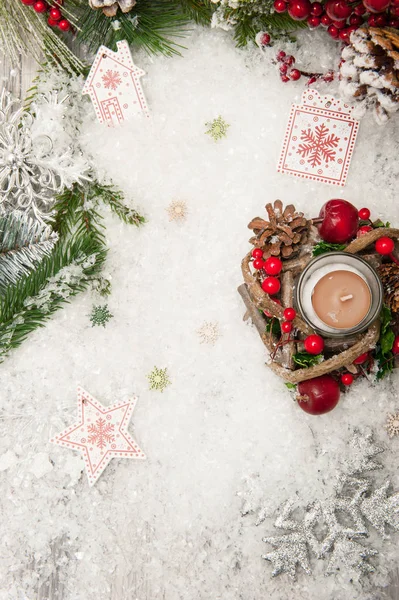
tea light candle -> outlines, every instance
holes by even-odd
[[[371,302],[371,294],[369,286],[365,280],[360,274],[345,269],[343,270],[335,270],[321,277],[314,287],[312,295],[312,306],[317,316],[328,326],[339,329],[346,329],[355,327],[364,319],[370,310]]]

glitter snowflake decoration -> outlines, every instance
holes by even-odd
[[[221,334],[220,335],[219,324],[216,322],[205,322],[197,331],[201,343],[205,343],[207,344],[214,345],[219,338]]]
[[[26,112],[20,102],[12,98],[10,94],[3,89],[0,98],[0,206],[31,212],[38,219],[42,221],[45,217],[50,215],[55,195],[62,190],[64,183],[60,171],[55,170],[52,158],[53,142],[47,135],[37,135],[33,139],[31,130],[34,122],[34,118],[31,113]]]
[[[166,387],[171,384],[170,380],[169,380],[167,372],[167,368],[161,369],[154,367],[153,369],[147,376],[150,386],[149,390],[155,390],[163,392]]]
[[[103,76],[102,75],[102,80],[106,89],[111,89],[114,91],[116,90],[118,86],[122,83],[122,81],[118,72],[117,71],[113,71],[109,68]]]
[[[399,412],[395,414],[389,414],[387,418],[387,422],[385,426],[386,429],[390,438],[394,437],[395,435],[399,435]]]
[[[91,312],[90,319],[92,326],[101,326],[105,327],[107,322],[114,317],[109,310],[107,304],[103,305],[104,306],[98,305],[94,305]]]
[[[210,136],[216,141],[221,139],[226,136],[227,130],[230,126],[220,115],[211,122],[206,123],[207,130],[205,133]]]
[[[188,210],[187,209],[187,205],[185,201],[179,200],[175,200],[177,201],[172,201],[166,209],[168,213],[170,221],[183,221],[186,219]]]

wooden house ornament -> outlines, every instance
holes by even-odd
[[[149,118],[149,113],[145,97],[139,80],[145,73],[142,69],[136,66],[133,61],[127,41],[118,41],[116,53],[104,46],[100,46],[82,91],[82,95],[89,94],[99,120],[101,124],[105,122],[109,125],[116,125],[142,112]]]

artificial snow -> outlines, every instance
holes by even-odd
[[[296,583],[284,575],[271,579],[272,567],[260,557],[272,549],[261,538],[274,535],[272,512],[286,500],[294,498],[299,506],[331,496],[336,473],[354,427],[372,426],[377,443],[387,446],[383,459],[386,468],[374,474],[375,489],[389,477],[398,490],[399,437],[390,440],[384,428],[387,415],[398,410],[397,373],[376,387],[364,380],[354,385],[330,414],[316,417],[301,412],[281,380],[265,367],[266,354],[255,328],[242,320],[245,308],[235,288],[243,282],[239,263],[249,249],[247,224],[254,216],[264,214],[264,204],[279,198],[314,217],[324,202],[335,196],[370,208],[373,218],[398,223],[397,194],[399,121],[395,116],[385,128],[378,128],[370,115],[361,124],[346,187],[338,190],[321,183],[298,180],[277,173],[276,167],[291,104],[300,100],[304,82],[282,84],[270,62],[277,49],[237,51],[228,32],[197,29],[187,40],[183,58],[134,56],[147,73],[142,82],[151,112],[151,119],[139,118],[114,130],[96,123],[91,104],[85,100],[75,108],[85,120],[79,144],[94,160],[100,177],[110,178],[125,191],[128,201],[141,209],[149,221],[140,229],[125,225],[106,211],[107,236],[110,249],[106,269],[114,290],[107,302],[114,317],[105,327],[90,327],[90,309],[100,299],[91,291],[77,296],[0,365],[1,393],[0,464],[9,465],[0,474],[2,494],[0,576],[0,600],[45,599],[48,582],[56,577],[58,592],[50,600],[261,600],[380,600],[396,567],[399,533],[384,541],[371,535],[370,544],[381,552],[370,560],[381,567],[361,585],[345,570],[325,578],[320,561],[311,560],[311,576],[298,569]],[[74,421],[77,384],[84,386],[106,406],[137,394],[139,401],[129,430],[149,459],[144,462],[113,459],[93,489],[81,475],[83,464],[78,454],[49,444],[50,437]],[[305,32],[301,51],[294,51],[300,65],[327,68],[338,61],[337,45],[318,33]],[[147,375],[155,366],[166,368],[171,383],[162,394],[150,390]],[[220,115],[230,124],[226,137],[216,142],[205,134],[205,124]],[[197,331],[204,322],[218,322],[222,335],[214,345],[201,344]],[[188,210],[185,222],[169,221],[167,208],[173,200],[185,200]],[[41,461],[46,454],[53,468],[38,479],[31,465]],[[248,480],[257,482],[248,510],[241,514]],[[334,93],[335,85],[322,87],[321,93]]]

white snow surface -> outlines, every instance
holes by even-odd
[[[399,438],[389,439],[383,427],[388,413],[398,409],[398,373],[376,387],[362,380],[345,395],[332,413],[314,418],[300,410],[280,379],[265,367],[265,351],[254,328],[242,320],[245,309],[235,288],[242,283],[240,261],[249,248],[247,223],[256,215],[264,215],[264,204],[279,198],[314,217],[328,198],[344,197],[359,207],[369,206],[373,217],[398,223],[397,193],[399,121],[393,117],[388,126],[378,128],[370,115],[362,123],[346,187],[340,191],[322,183],[301,181],[275,171],[291,103],[300,99],[304,82],[282,84],[269,61],[276,49],[265,52],[237,50],[228,32],[195,30],[185,43],[184,57],[171,59],[135,54],[135,62],[147,72],[142,82],[152,115],[111,130],[95,122],[89,101],[80,143],[92,156],[101,177],[111,178],[149,221],[140,229],[123,225],[109,212],[106,217],[109,254],[106,268],[114,288],[108,302],[114,318],[104,327],[91,327],[88,314],[99,298],[92,292],[83,293],[55,315],[45,328],[38,330],[0,366],[1,384],[0,466],[1,506],[0,599],[103,600],[321,600],[383,599],[383,588],[395,567],[399,533],[386,540],[371,538],[379,553],[380,568],[367,585],[352,581],[350,572],[324,577],[325,561],[312,559],[313,575],[299,571],[295,583],[284,574],[271,580],[272,567],[260,557],[272,548],[261,541],[263,536],[283,534],[273,527],[272,512],[286,499],[296,497],[299,505],[331,496],[335,474],[354,427],[371,427],[387,449],[382,458],[385,469],[374,476],[376,484],[390,478],[394,489],[398,489]],[[94,488],[90,488],[78,453],[49,444],[50,437],[75,421],[78,383],[105,404],[139,395],[130,430],[148,457],[147,461],[113,460]],[[266,520],[256,528],[256,513],[240,516],[246,477],[257,479],[268,507]],[[329,67],[337,47],[313,33],[296,58]],[[167,369],[172,383],[162,394],[149,390],[146,375],[155,366]],[[202,344],[196,332],[204,322],[219,322],[222,335],[213,347]],[[205,132],[205,123],[220,115],[230,124],[226,138],[216,143]],[[189,209],[186,223],[169,222],[166,208],[173,199],[186,200]],[[57,566],[58,591],[45,596],[41,590]]]

